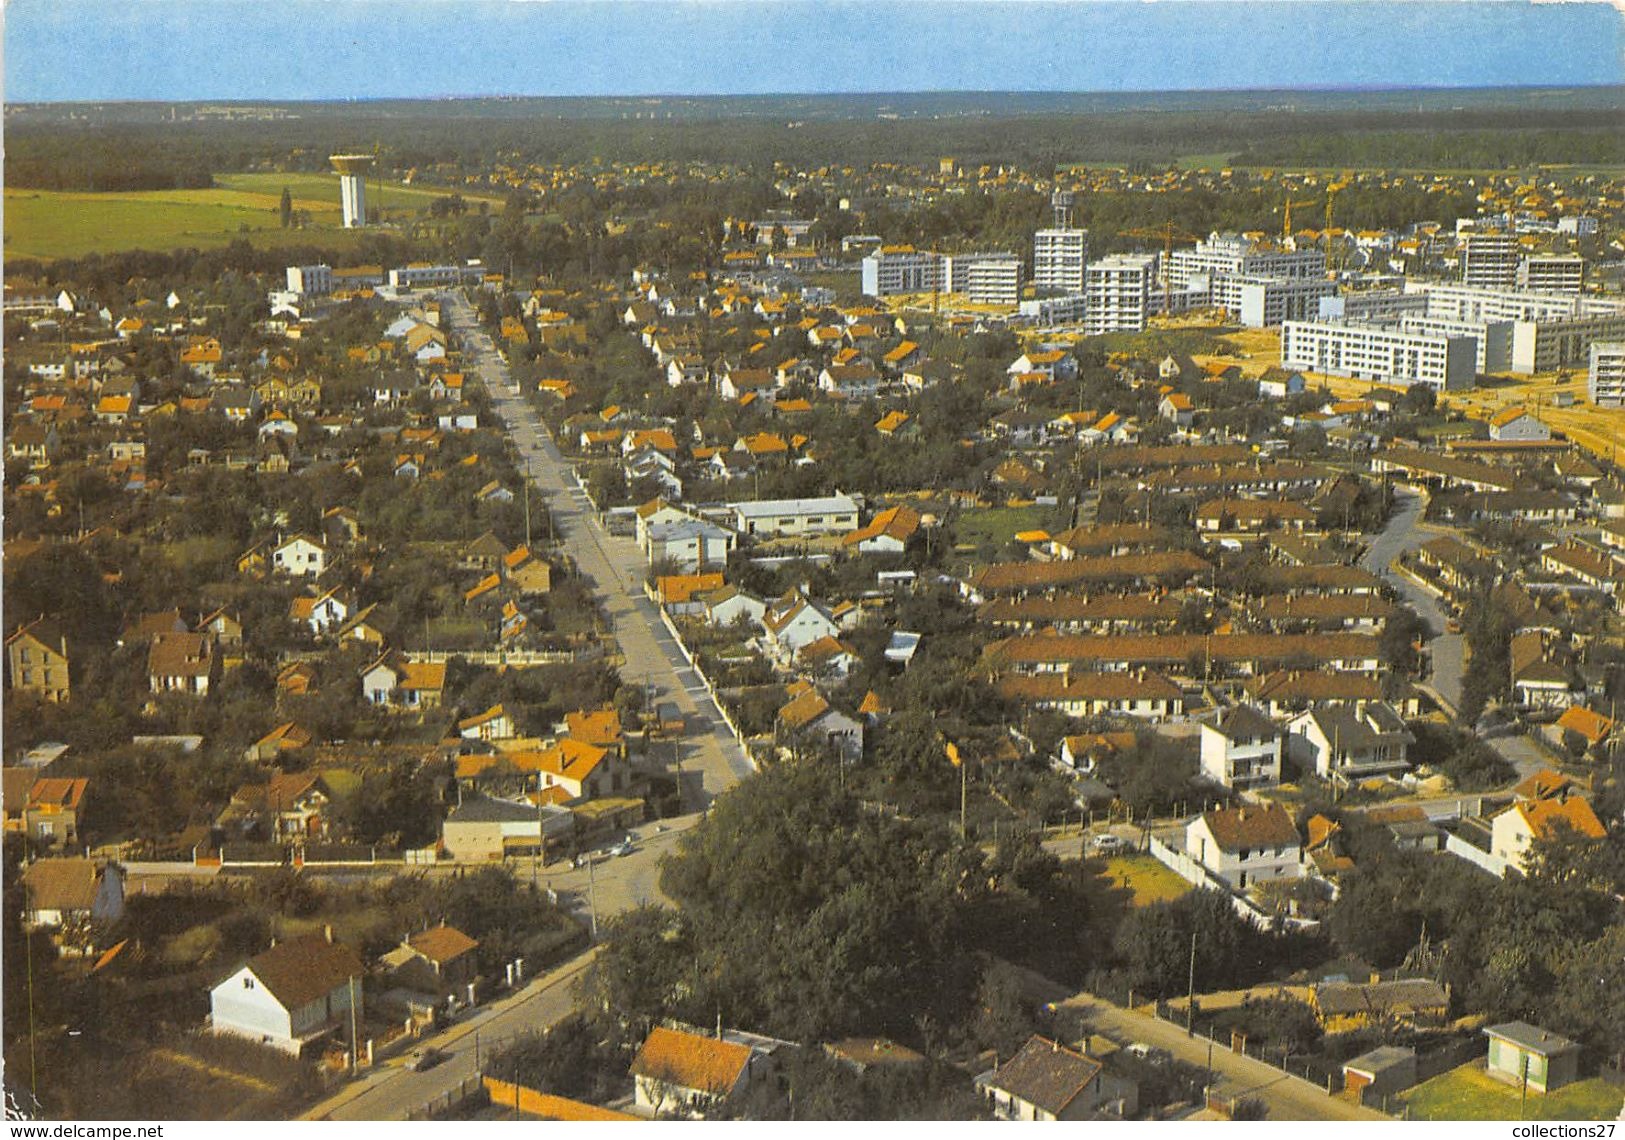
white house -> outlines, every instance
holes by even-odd
[[[975,1079],[976,1087],[989,1101],[997,1119],[1013,1121],[1075,1121],[1128,1116],[1137,1110],[1137,1085],[1106,1071],[1101,1061],[1035,1034],[1012,1057]]]
[[[284,540],[273,548],[272,561],[273,572],[301,576],[319,576],[327,567],[325,546],[314,538],[301,534],[296,534]]]
[[[1550,439],[1550,429],[1532,414],[1519,407],[1510,407],[1497,413],[1489,420],[1489,434],[1491,439],[1497,441],[1546,441]]]
[[[701,519],[686,517],[681,521],[654,525],[647,528],[646,553],[651,566],[663,562],[675,563],[680,573],[696,573],[707,567],[716,568],[724,566],[737,538],[732,531]]]
[[[760,625],[768,607],[765,602],[729,584],[701,598],[707,623],[713,626],[729,626],[741,620],[753,626]]]
[[[99,864],[90,858],[46,858],[33,861],[22,873],[25,902],[25,923],[31,929],[64,930],[88,927],[91,922],[115,922],[124,914],[125,872],[118,864]]]
[[[766,634],[768,651],[779,662],[787,665],[794,660],[803,648],[822,638],[837,636],[842,628],[828,609],[796,592],[762,615],[761,622]]]
[[[513,719],[505,710],[503,704],[497,703],[483,712],[459,721],[457,727],[459,735],[464,739],[477,740],[493,740],[510,738],[516,736],[516,729]]]
[[[1212,724],[1203,723],[1200,732],[1201,769],[1205,776],[1224,787],[1241,790],[1277,784],[1280,780],[1284,733],[1260,711],[1250,705],[1240,705],[1225,712]]]
[[[1535,839],[1552,839],[1566,829],[1580,836],[1592,839],[1605,838],[1606,831],[1587,800],[1577,795],[1564,793],[1551,798],[1519,801],[1495,816],[1491,822],[1491,854],[1512,866],[1527,870],[1525,862]]]
[[[635,1105],[657,1116],[703,1117],[708,1109],[744,1091],[750,1084],[771,1074],[774,1068],[771,1055],[742,1042],[658,1026],[651,1030],[629,1069],[634,1079]]]
[[[862,723],[832,708],[819,692],[809,684],[804,683],[789,702],[777,713],[776,734],[783,743],[822,745],[829,748],[845,762],[861,759],[863,751],[864,730]]]
[[[362,961],[352,948],[332,941],[330,931],[315,933],[284,941],[248,961],[210,991],[210,1031],[248,1038],[297,1056],[310,1045],[332,1035],[348,1035],[353,1001],[358,1020],[362,1009]]]
[[[1290,814],[1277,803],[1263,807],[1247,805],[1206,812],[1186,824],[1185,853],[1233,888],[1243,891],[1262,882],[1301,877],[1303,872],[1301,839]]]
[[[1414,741],[1399,713],[1385,702],[1371,702],[1357,709],[1344,705],[1317,705],[1288,721],[1288,755],[1305,770],[1313,770],[1323,779],[1351,780],[1408,769],[1407,746]]]

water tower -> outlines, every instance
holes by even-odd
[[[367,222],[364,183],[365,176],[373,167],[375,160],[373,155],[356,154],[330,155],[330,161],[340,176],[343,224],[344,228],[364,227]]]

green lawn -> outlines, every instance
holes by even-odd
[[[1024,507],[980,508],[967,510],[958,515],[953,524],[957,543],[975,546],[988,539],[1001,546],[1011,541],[1016,533],[1029,530],[1048,529],[1053,525],[1054,508],[1033,505]]]
[[[1126,885],[1133,893],[1133,905],[1138,907],[1179,898],[1191,890],[1192,885],[1159,861],[1149,856],[1136,855],[1109,859],[1106,865],[1105,877],[1114,885]]]
[[[330,208],[337,214],[339,206],[339,186],[337,173],[304,173],[254,172],[216,175],[215,181],[218,187],[270,196],[275,201],[285,186],[297,202],[302,199],[331,204]],[[435,199],[458,193],[472,205],[484,200],[496,207],[502,206],[503,198],[471,191],[460,191],[434,186],[409,185],[396,181],[377,180],[369,177],[366,181],[366,195],[369,207],[381,207],[387,210],[401,208],[420,209]]]
[[[1596,1078],[1578,1082],[1546,1095],[1530,1093],[1520,1117],[1520,1089],[1487,1076],[1480,1060],[1447,1072],[1412,1089],[1402,1097],[1413,1120],[1615,1120],[1625,1099],[1625,1091]]]

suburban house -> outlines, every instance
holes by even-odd
[[[1523,870],[1531,848],[1536,840],[1549,840],[1568,830],[1578,836],[1595,840],[1604,838],[1607,832],[1588,801],[1580,795],[1565,791],[1549,798],[1521,799],[1491,819],[1491,855]]]
[[[1520,407],[1508,407],[1495,414],[1489,421],[1489,437],[1495,441],[1545,441],[1550,439],[1550,429],[1534,415]]]
[[[14,692],[30,692],[51,701],[62,701],[70,695],[70,660],[65,636],[55,624],[42,617],[17,629],[6,639],[7,663],[9,687]]]
[[[361,671],[363,698],[372,705],[388,705],[409,710],[427,709],[439,707],[444,686],[446,662],[412,662],[399,653],[387,652]]]
[[[149,686],[153,694],[178,692],[193,695],[205,695],[220,673],[220,664],[212,636],[198,633],[161,633],[152,639],[148,657]]]
[[[1249,705],[1239,705],[1222,713],[1214,723],[1202,723],[1200,731],[1200,759],[1202,772],[1209,779],[1225,787],[1241,791],[1279,783],[1285,734],[1259,710]]]
[[[211,1032],[245,1037],[296,1056],[330,1036],[347,1036],[352,1019],[361,1013],[363,965],[353,948],[332,941],[330,929],[325,933],[311,933],[279,943],[251,959],[210,990]]]
[[[1301,840],[1291,815],[1277,803],[1264,807],[1246,805],[1206,812],[1190,821],[1186,828],[1185,841],[1186,853],[1233,889],[1245,890],[1262,882],[1299,877],[1304,873]]]
[[[1010,700],[1036,708],[1054,710],[1071,717],[1126,715],[1155,723],[1183,713],[1184,695],[1180,687],[1165,676],[1142,668],[1131,671],[1075,671],[1070,669],[1029,675],[1011,675],[1000,678],[996,686],[999,693]]]
[[[652,1029],[631,1064],[637,1106],[658,1115],[703,1118],[707,1110],[739,1093],[755,1081],[769,1077],[775,1068],[772,1053],[748,1043],[659,1026]]]
[[[39,776],[36,769],[24,767],[12,768],[3,769],[4,830],[8,833],[20,833],[39,843],[60,843],[65,849],[78,845],[78,820],[89,783],[88,778],[49,778]]]
[[[685,516],[681,521],[654,524],[647,527],[646,553],[651,567],[664,562],[674,565],[680,573],[699,573],[703,568],[724,566],[738,538],[733,531],[702,519]]]
[[[1544,1094],[1576,1080],[1581,1047],[1578,1043],[1522,1021],[1515,1021],[1487,1027],[1483,1031],[1490,1041],[1486,1071],[1492,1077]]]
[[[802,683],[798,694],[792,685],[793,698],[777,712],[776,735],[781,742],[792,746],[810,744],[828,747],[845,761],[852,761],[862,758],[864,731],[860,722],[831,707],[821,694],[809,684]]]
[[[842,630],[830,610],[797,591],[791,594],[763,613],[760,619],[765,633],[767,649],[776,661],[788,665],[806,646],[823,638],[838,635]]]
[[[622,790],[626,776],[619,770],[618,758],[607,749],[569,738],[565,738],[534,755],[542,786],[549,789],[558,788],[570,799],[591,799]]]
[[[328,822],[325,813],[332,799],[331,792],[320,773],[311,769],[303,772],[275,772],[267,782],[244,785],[235,792],[217,821],[222,830],[242,835],[262,825],[270,840],[281,842],[322,837],[327,831]]]
[[[1395,1025],[1410,1028],[1443,1026],[1449,1019],[1450,989],[1430,979],[1400,979],[1386,982],[1376,981],[1366,984],[1347,982],[1322,982],[1312,988],[1309,1002],[1323,1030],[1328,1033],[1339,1033],[1375,1026]]]
[[[845,535],[842,540],[843,547],[861,553],[881,553],[900,554],[904,552],[910,539],[917,533],[921,524],[921,514],[904,503],[879,512],[865,527]]]
[[[1407,746],[1415,741],[1399,714],[1389,705],[1381,701],[1358,706],[1319,704],[1287,721],[1289,757],[1306,770],[1312,770],[1324,779],[1354,780],[1408,769]]]
[[[462,738],[472,740],[491,740],[511,738],[516,735],[516,727],[512,718],[505,710],[503,704],[499,703],[478,714],[458,721],[457,726],[458,733]]]
[[[442,921],[439,925],[408,935],[398,947],[383,955],[381,960],[393,982],[419,992],[465,996],[470,985],[477,982],[479,971],[477,953],[479,942],[458,929]]]
[[[274,572],[288,575],[313,577],[321,575],[328,566],[326,547],[319,541],[304,534],[297,534],[289,537],[272,548],[271,566]]]
[[[125,872],[119,865],[80,857],[40,859],[30,864],[22,873],[25,901],[25,922],[30,929],[49,929],[62,932],[65,941],[77,943],[80,934],[92,923],[112,923],[123,917],[125,897]]]
[[[977,1089],[989,1100],[996,1118],[1012,1121],[1069,1121],[1122,1118],[1136,1112],[1138,1090],[1133,1082],[1109,1073],[1101,1061],[1035,1034],[1008,1060],[976,1078]]]

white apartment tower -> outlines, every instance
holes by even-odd
[[[1123,331],[1139,332],[1145,329],[1155,285],[1158,259],[1157,254],[1117,254],[1087,265],[1085,285],[1086,307],[1084,324],[1086,336]]]
[[[1461,282],[1468,287],[1507,288],[1515,284],[1519,269],[1520,251],[1516,234],[1490,230],[1479,231],[1468,230],[1459,235]]]
[[[1588,385],[1590,400],[1594,406],[1609,408],[1625,408],[1625,341],[1595,342],[1590,347],[1590,359]]]
[[[1078,294],[1084,293],[1087,258],[1087,231],[1071,225],[1072,192],[1057,191],[1051,196],[1056,219],[1053,228],[1039,230],[1034,234],[1033,257],[1033,283],[1041,293]]]

